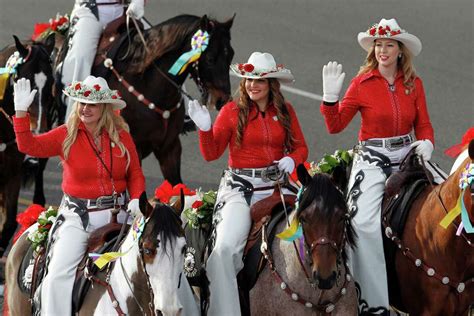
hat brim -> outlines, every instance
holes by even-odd
[[[243,74],[239,71],[238,66],[240,64],[231,64],[230,68],[236,76],[241,78],[258,79],[268,79],[273,78],[277,79],[281,82],[286,83],[291,83],[295,81],[295,79],[293,75],[289,69],[283,68],[282,69],[278,71],[274,71],[266,73],[263,75],[258,75],[254,73],[247,73],[247,72]]]
[[[63,93],[70,98],[75,101],[88,104],[96,104],[100,103],[111,104],[113,108],[113,110],[120,110],[126,107],[126,103],[124,100],[120,99],[106,99],[98,101],[94,100],[84,99],[85,98],[74,97],[69,94],[68,94],[66,90],[63,90]]]
[[[415,36],[411,34],[407,33],[403,33],[399,34],[389,37],[382,37],[372,36],[363,31],[358,34],[358,41],[360,45],[364,50],[369,51],[373,44],[376,39],[389,39],[396,40],[403,43],[411,53],[413,56],[417,56],[422,50],[422,45],[420,40]]]

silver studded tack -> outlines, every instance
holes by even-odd
[[[435,270],[433,268],[429,268],[427,271],[428,276],[433,276],[435,274]]]
[[[134,86],[129,86],[128,89],[129,92],[133,92],[135,90]]]
[[[421,261],[420,259],[416,259],[415,261],[415,265],[418,267],[420,267],[422,262]]]
[[[294,293],[293,294],[292,292],[291,297],[294,301],[297,301],[299,297],[298,298],[298,294]]]
[[[465,284],[461,282],[461,283],[458,284],[457,290],[460,294],[461,293],[463,292],[465,288]]]
[[[144,96],[145,95],[141,94],[137,97],[138,101],[143,101],[144,100]]]
[[[119,305],[118,301],[116,300],[115,299],[112,303],[112,306],[115,308],[117,308]]]
[[[305,305],[305,307],[310,308],[314,307],[313,306],[312,303],[308,302],[306,302]]]
[[[170,111],[166,110],[164,111],[163,112],[162,116],[164,119],[168,119],[170,116]]]
[[[286,283],[282,282],[280,285],[280,288],[283,290],[285,290],[287,286]]]
[[[449,278],[447,277],[443,277],[442,280],[443,285],[444,284],[448,284],[449,282]]]
[[[156,108],[154,107],[156,107],[154,103],[150,103],[148,106],[148,108],[152,110]]]
[[[333,311],[335,307],[335,306],[334,304],[330,304],[326,307],[325,312],[328,313],[329,313]]]
[[[345,295],[347,292],[346,288],[342,288],[340,292],[342,294],[340,295]]]

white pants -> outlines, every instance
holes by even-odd
[[[108,221],[102,221],[106,218],[109,218],[110,214],[109,210],[89,213],[89,223],[86,229],[84,229],[83,222],[77,213],[67,207],[63,201],[58,212],[64,216],[64,220],[49,239],[53,243],[48,255],[50,259],[47,269],[47,273],[43,280],[40,288],[41,298],[41,316],[58,316],[71,315],[72,309],[72,293],[77,267],[84,255],[87,249],[88,239],[90,232],[108,223]],[[118,218],[123,220],[125,213],[123,210]],[[54,225],[59,224],[58,221]]]
[[[225,202],[224,206],[214,215],[219,217],[219,222],[216,228],[216,236],[215,245],[210,255],[206,265],[207,275],[210,282],[210,298],[208,315],[213,316],[230,315],[240,316],[241,314],[237,281],[236,277],[238,273],[243,267],[243,260],[242,260],[244,249],[252,222],[250,214],[250,207],[247,203],[242,193],[236,188],[232,189],[229,185],[226,185],[226,181],[231,175],[230,171],[226,171],[220,185],[217,199],[217,203],[221,202]],[[273,189],[266,191],[258,191],[252,195],[251,205],[260,200],[273,194]],[[272,182],[265,183],[259,178],[255,178],[244,176],[239,176],[250,182],[256,187],[272,186]],[[282,191],[286,194],[290,193],[287,189]]]
[[[78,19],[76,23],[73,27],[74,33],[69,44],[69,49],[63,62],[62,79],[62,84],[67,85],[74,81],[83,81],[91,72],[101,34],[108,23],[120,17],[123,13],[123,6],[119,5],[98,5],[99,21],[88,8],[80,7],[77,3],[72,13],[72,17],[76,16]],[[66,103],[67,107],[66,120],[69,115],[73,101],[67,98]],[[103,2],[113,2],[111,1],[100,1]]]

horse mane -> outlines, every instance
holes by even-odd
[[[304,193],[303,193],[299,202],[298,215],[303,210],[309,207],[312,202],[317,201],[320,207],[321,215],[330,218],[336,208],[339,208],[345,216],[348,216],[348,210],[346,201],[343,194],[334,183],[330,175],[323,173],[318,173],[313,176],[311,181],[306,187]],[[346,218],[345,220],[346,230],[346,239],[348,244],[353,248],[356,246],[356,240],[357,236],[350,219]],[[343,251],[343,259],[347,260],[346,246]]]
[[[171,51],[179,49],[183,45],[183,41],[198,27],[200,21],[200,17],[192,15],[180,15],[175,17],[154,26],[144,32],[144,35],[148,50],[146,50],[138,34],[134,37],[130,47],[131,55],[131,72],[136,74],[141,73],[156,59],[161,57]]]
[[[163,252],[167,254],[167,245],[173,246],[173,241],[177,238],[175,237],[184,236],[184,233],[181,227],[180,220],[174,209],[171,206],[161,203],[156,204],[152,213],[152,218],[150,219],[150,223],[153,223],[151,230],[149,233],[153,236],[161,236],[161,242],[160,246],[163,250]]]

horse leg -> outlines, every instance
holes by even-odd
[[[8,315],[14,316],[21,315],[31,315],[31,306],[27,294],[23,293],[19,287],[17,281],[17,277],[23,257],[25,256],[30,244],[30,243],[26,238],[26,234],[23,234],[12,247],[6,262],[5,278],[6,282],[7,295],[6,297],[9,311]]]
[[[16,230],[17,226],[16,217],[18,206],[18,200],[21,182],[21,174],[18,173],[5,187],[4,192],[4,208],[6,217],[5,222],[1,231],[0,236],[0,256],[2,256]]]
[[[154,148],[153,152],[155,156],[159,161],[161,170],[164,178],[169,181],[173,185],[175,185],[182,182],[180,171],[181,163],[181,158],[182,148],[179,136],[176,136],[175,142],[168,142],[167,146],[160,148]]]
[[[49,158],[40,158],[39,161],[39,168],[35,176],[35,187],[33,199],[33,203],[45,206],[44,184],[43,181],[44,181],[43,177],[44,171],[45,170],[48,159]]]

